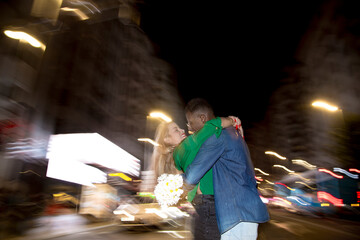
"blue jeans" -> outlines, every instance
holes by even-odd
[[[258,235],[258,223],[246,222],[240,222],[232,228],[221,235],[221,240],[256,240]]]

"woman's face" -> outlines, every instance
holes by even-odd
[[[165,141],[168,145],[175,146],[179,145],[182,141],[182,140],[186,138],[186,136],[184,130],[179,127],[176,123],[173,122],[168,125],[168,133],[165,139]]]

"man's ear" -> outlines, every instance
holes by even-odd
[[[204,122],[204,125],[207,121],[207,116],[204,114],[200,114],[200,118],[203,124]]]

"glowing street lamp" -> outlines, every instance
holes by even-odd
[[[45,45],[32,36],[27,33],[26,33],[22,31],[18,31],[6,30],[5,29],[4,34],[10,38],[20,40],[22,40],[28,43],[32,46],[36,48],[40,48],[43,50],[45,50]]]
[[[326,110],[332,112],[338,111],[339,109],[338,107],[330,104],[323,101],[314,101],[312,104],[313,107],[321,108]]]
[[[163,113],[161,112],[152,112],[148,115],[150,115],[150,117],[155,118],[159,118],[166,122],[171,122],[172,120],[172,119]]]

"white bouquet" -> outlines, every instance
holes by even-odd
[[[163,207],[170,206],[176,204],[180,199],[181,194],[182,196],[183,191],[184,190],[180,189],[183,185],[183,179],[178,173],[177,175],[171,174],[162,174],[162,175],[158,177],[158,183],[155,188],[154,192],[156,199],[161,206]]]

